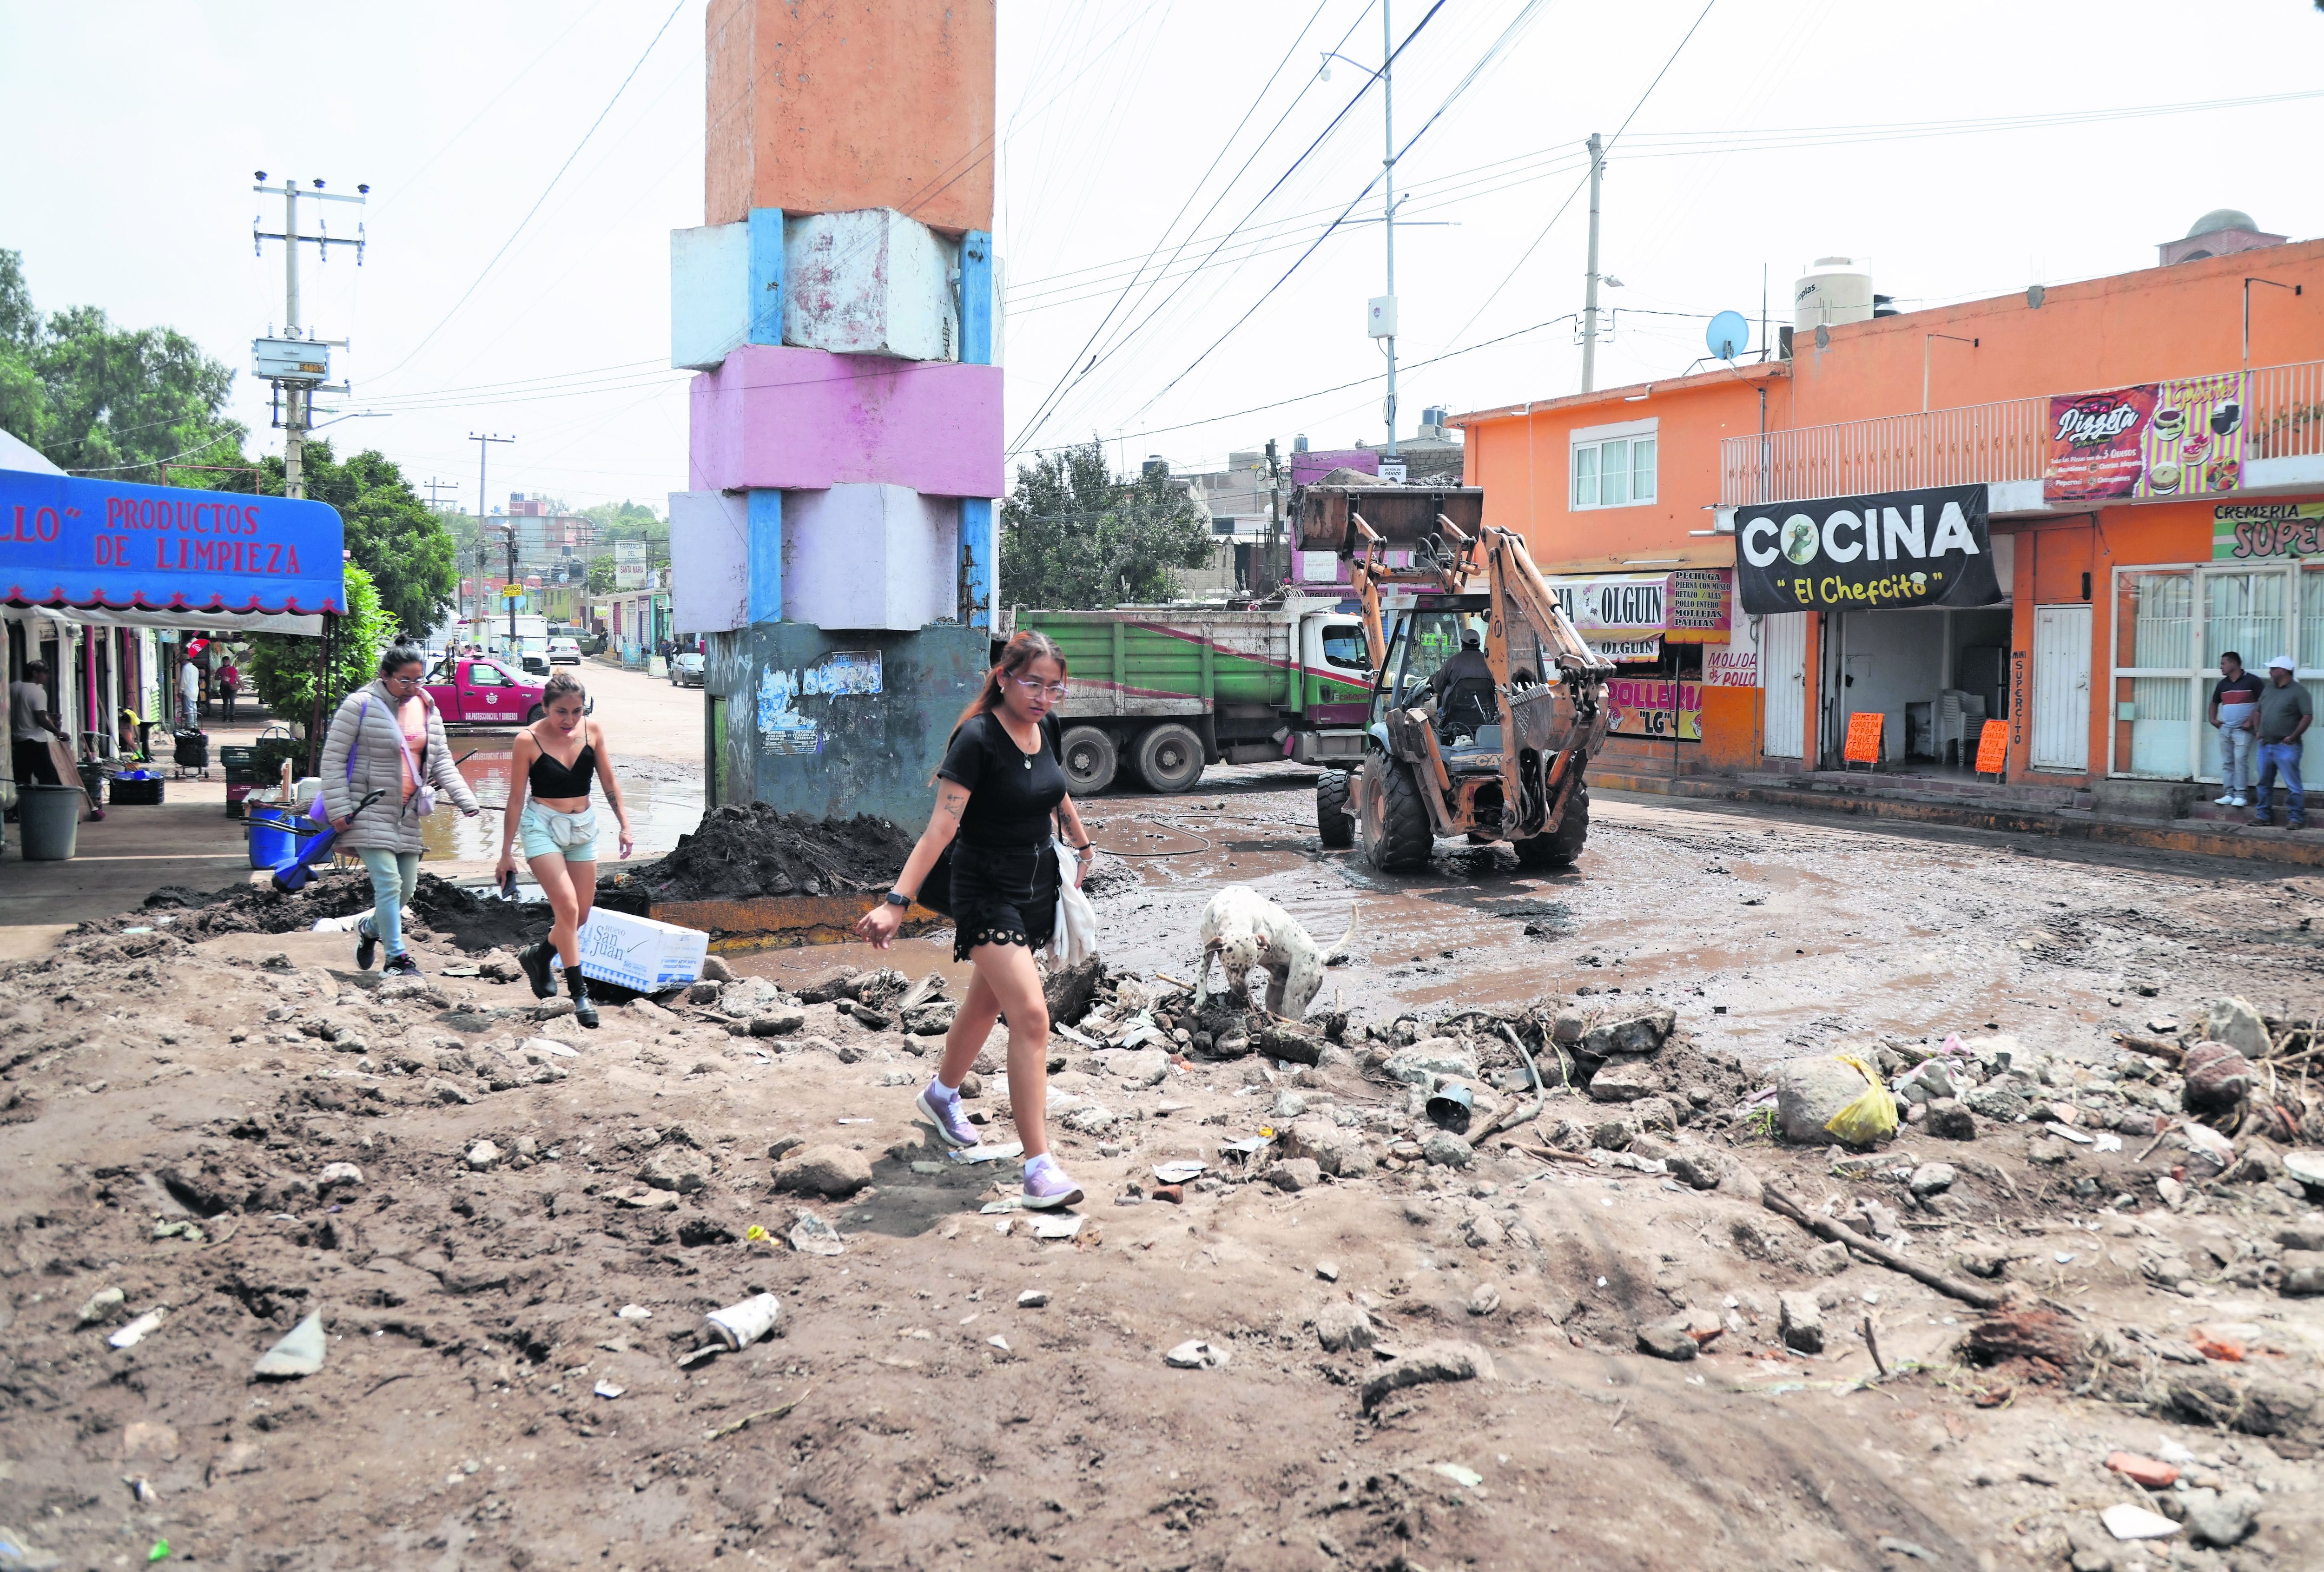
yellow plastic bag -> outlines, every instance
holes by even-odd
[[[1866,1090],[1826,1122],[1825,1130],[1845,1144],[1868,1147],[1895,1133],[1900,1118],[1895,1100],[1881,1081],[1876,1070],[1858,1056],[1836,1053],[1832,1059],[1855,1069],[1866,1078]]]

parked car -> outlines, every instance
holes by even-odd
[[[669,680],[674,686],[704,687],[706,657],[699,652],[684,652],[672,656],[669,662]]]
[[[562,664],[578,665],[583,658],[580,644],[576,639],[570,637],[553,637],[549,643],[549,660],[552,665]]]

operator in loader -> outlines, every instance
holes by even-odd
[[[1489,663],[1481,652],[1481,636],[1471,627],[1462,633],[1462,647],[1429,678],[1428,689],[1436,701],[1436,724],[1440,739],[1449,742],[1456,734],[1474,735],[1480,726],[1499,724],[1499,712],[1495,698],[1495,684]]]

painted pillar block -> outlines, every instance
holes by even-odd
[[[792,217],[786,228],[788,282],[783,343],[852,355],[878,355],[920,361],[963,360],[954,278],[959,244],[890,208]]]
[[[754,207],[822,213],[886,206],[951,233],[992,227],[995,142],[995,0],[711,0],[705,14],[707,53],[705,218],[713,224],[740,220]]]
[[[751,619],[751,522],[747,495],[714,491],[670,493],[669,498],[672,570],[672,614],[677,633],[688,633],[728,631],[746,625]]]
[[[992,499],[973,497],[960,500],[961,621],[979,629],[991,629],[999,587],[997,506]]]
[[[779,621],[784,616],[784,497],[779,489],[754,488],[747,493],[749,547],[748,621],[755,624]]]
[[[747,280],[749,326],[747,342],[755,345],[780,345],[789,298],[786,215],[780,208],[752,208],[748,217],[749,261]]]
[[[746,346],[731,353],[718,369],[696,378],[690,391],[690,489],[820,489],[848,483],[899,485],[936,495],[991,497],[1003,495],[1001,371],[996,366],[890,360],[782,347]]]
[[[973,230],[964,236],[960,247],[958,274],[958,308],[961,333],[961,361],[982,365],[995,365],[994,317],[997,304],[991,234]]]
[[[908,631],[957,616],[961,503],[955,498],[922,495],[905,486],[854,484],[786,494],[783,537],[784,615],[825,629]]]
[[[779,209],[755,209],[745,222],[671,231],[671,364],[674,369],[715,370],[733,349],[746,344],[781,344],[785,292],[785,217]]]

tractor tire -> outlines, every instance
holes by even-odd
[[[1363,763],[1362,812],[1359,822],[1365,855],[1376,869],[1386,874],[1416,870],[1425,865],[1434,849],[1433,829],[1420,786],[1410,765],[1374,754]]]
[[[1096,726],[1078,726],[1066,730],[1061,739],[1061,750],[1070,793],[1076,798],[1084,798],[1105,791],[1115,781],[1120,763],[1118,744],[1111,735]]]
[[[1173,722],[1150,726],[1138,737],[1134,752],[1135,770],[1149,789],[1158,793],[1170,794],[1189,791],[1200,780],[1206,761],[1201,738],[1187,726]]]
[[[1348,811],[1349,775],[1345,771],[1327,769],[1319,778],[1316,789],[1317,827],[1322,846],[1327,849],[1346,849],[1353,846],[1356,837],[1356,823]]]
[[[1557,828],[1547,834],[1516,842],[1514,846],[1520,866],[1527,869],[1570,867],[1584,848],[1588,838],[1590,806],[1587,784],[1585,780],[1575,783],[1573,792]]]

